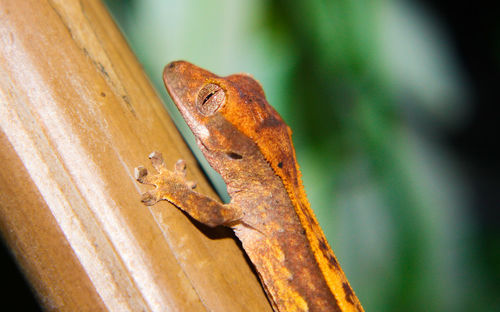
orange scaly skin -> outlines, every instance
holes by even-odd
[[[213,168],[220,173],[227,185],[231,200],[231,204],[223,205],[192,190],[191,184],[185,180],[183,164],[179,161],[174,172],[167,170],[159,154],[152,155],[153,164],[159,171],[158,175],[151,176],[142,168],[138,168],[137,177],[140,182],[155,185],[157,189],[144,194],[143,201],[148,204],[165,199],[187,212],[195,219],[210,226],[225,225],[233,228],[256,269],[275,311],[363,311],[361,304],[351,288],[316,219],[307,199],[302,183],[289,128],[278,114],[267,102],[261,85],[248,75],[242,74],[220,77],[187,62],[179,61],[165,66],[164,79],[167,89],[197,140],[198,145]]]

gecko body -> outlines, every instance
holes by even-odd
[[[173,171],[167,170],[159,153],[152,154],[151,159],[159,174],[151,175],[142,167],[137,170],[137,177],[140,182],[155,185],[157,189],[144,193],[143,202],[151,205],[160,200],[167,200],[199,221],[210,226],[224,225],[233,228],[245,251],[254,265],[275,311],[363,311],[361,304],[351,288],[310,207],[303,188],[289,128],[279,115],[267,102],[261,85],[248,74],[237,74],[225,77],[221,77],[185,61],[176,61],[166,66],[164,72],[164,82],[169,93],[195,137],[198,145],[211,166],[220,174],[226,183],[231,200],[230,204],[222,204],[193,190],[193,184],[186,180],[184,162],[178,162]]]

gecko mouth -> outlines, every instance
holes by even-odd
[[[197,138],[196,137],[196,142],[200,149],[200,150],[205,151],[207,151],[208,153],[209,150],[205,144],[203,143],[201,139]]]

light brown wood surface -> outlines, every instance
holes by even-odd
[[[205,228],[195,224],[184,214],[165,201],[149,208],[140,203],[140,193],[148,188],[134,181],[133,168],[142,164],[150,168],[147,155],[154,150],[162,151],[167,164],[173,165],[178,158],[186,159],[188,166],[188,179],[198,181],[198,191],[215,196],[135,58],[104,7],[99,1],[33,0],[0,0],[0,229],[3,237],[47,310],[68,311],[271,311],[263,291],[230,230]]]

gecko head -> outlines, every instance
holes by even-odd
[[[237,124],[248,119],[247,103],[258,102],[258,98],[266,99],[259,83],[247,74],[232,75],[228,77],[221,77],[185,61],[175,61],[165,67],[163,77],[167,90],[181,114],[195,136],[198,145],[209,161],[214,160],[232,162],[240,160],[255,149],[255,143],[238,129]],[[258,122],[261,117],[254,117],[253,121]],[[222,153],[226,157],[220,157]]]
[[[262,86],[248,74],[236,74],[225,77],[220,77],[210,72],[185,61],[175,61],[165,67],[163,78],[168,91],[183,117],[195,136],[199,147],[212,167],[224,177],[234,177],[242,172],[241,167],[246,164],[251,167],[255,162],[242,160],[257,159],[263,157],[277,173],[295,182],[295,154],[291,138],[291,131],[279,115],[267,102]],[[247,168],[249,172],[259,172],[258,167]]]

